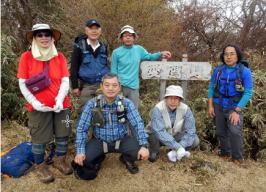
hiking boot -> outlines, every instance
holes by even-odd
[[[153,163],[154,162],[156,162],[158,158],[158,153],[151,153],[149,159],[148,160]]]
[[[225,161],[228,161],[232,158],[229,156],[220,156],[221,159]]]
[[[122,155],[121,155],[119,159],[122,163],[126,165],[126,167],[131,174],[136,174],[139,170],[136,164],[133,162],[126,161]]]
[[[36,165],[35,165],[34,169],[35,167],[35,172],[40,181],[47,184],[53,182],[54,180],[54,178],[52,174],[49,169],[48,165],[44,162],[43,163]]]
[[[232,162],[236,165],[241,168],[248,168],[248,165],[246,164],[241,160],[232,160]]]
[[[62,173],[65,175],[68,175],[73,173],[73,171],[71,167],[71,166],[66,163],[66,156],[56,156],[55,158],[54,156],[53,162],[54,160],[53,165],[53,167],[57,169]]]

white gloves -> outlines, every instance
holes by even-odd
[[[54,111],[54,109],[46,106],[43,104],[42,104],[36,99],[36,100],[32,102],[34,103],[31,103],[34,109],[41,112],[47,112]]]
[[[21,91],[27,102],[31,104],[35,110],[42,112],[50,112],[48,111],[61,112],[59,111],[63,110],[63,103],[64,99],[68,92],[69,88],[69,77],[63,77],[61,83],[59,91],[57,96],[55,99],[56,103],[53,108],[45,106],[44,104],[40,103],[32,93],[27,88],[25,83],[26,79],[19,79],[19,86]]]
[[[180,161],[183,157],[187,157],[187,159],[190,155],[190,152],[186,151],[183,147],[180,147],[177,151],[173,150],[169,152],[168,153],[167,155],[169,160],[173,162]]]
[[[63,111],[63,101],[61,99],[57,99],[56,102],[56,103],[53,109],[55,113],[56,111],[57,113],[61,111],[62,109]]]
[[[190,152],[186,151],[183,147],[180,147],[177,151],[177,156],[176,157],[179,162],[183,157],[187,157],[187,159],[190,155]]]
[[[178,153],[174,150],[173,150],[167,153],[168,159],[172,162],[176,162],[177,160],[176,156],[178,155],[175,153]]]
[[[63,103],[64,99],[67,94],[69,90],[69,77],[63,77],[61,81],[61,83],[59,91],[57,97],[55,99],[56,103],[53,109],[54,109],[55,112],[61,112],[59,111],[63,110]]]
[[[43,105],[45,104],[41,104],[36,98],[28,89],[29,88],[27,88],[25,83],[26,79],[19,79],[19,85],[21,92],[27,101],[27,102],[31,104],[35,110],[42,112],[46,112],[53,111],[53,108],[47,107]]]

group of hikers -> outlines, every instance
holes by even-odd
[[[48,143],[55,141],[55,154],[52,166],[66,175],[74,173],[76,178],[86,180],[95,179],[107,153],[121,153],[119,160],[123,163],[130,173],[134,174],[138,172],[137,160],[148,160],[154,163],[158,158],[160,146],[165,146],[170,149],[167,155],[170,161],[175,162],[190,156],[189,150],[198,146],[200,141],[196,133],[195,119],[189,106],[184,103],[183,90],[179,85],[171,85],[166,88],[164,99],[155,105],[150,113],[149,134],[145,129],[143,121],[138,111],[139,97],[139,70],[140,62],[144,60],[157,60],[163,58],[170,59],[172,54],[168,51],[163,51],[155,53],[150,53],[140,45],[135,45],[134,42],[138,37],[133,27],[128,25],[122,27],[118,37],[123,45],[112,51],[110,71],[107,66],[107,47],[99,38],[101,34],[102,27],[98,20],[92,19],[85,23],[85,33],[75,37],[71,61],[70,75],[65,56],[56,50],[56,46],[61,36],[61,32],[52,28],[47,24],[34,24],[32,30],[27,32],[26,37],[31,46],[30,50],[24,53],[20,57],[17,76],[20,89],[27,102],[28,115],[35,172],[42,183],[49,183],[55,180],[45,160],[45,150]],[[222,51],[221,58],[222,65],[214,70],[208,90],[208,113],[215,121],[217,135],[220,141],[221,149],[219,156],[225,160],[230,160],[238,166],[244,166],[242,149],[243,141],[241,130],[243,126],[243,109],[247,104],[252,95],[252,77],[250,69],[242,64],[243,54],[236,44],[227,44]],[[78,122],[76,129],[76,138],[75,143],[76,153],[71,165],[66,160],[66,155],[68,151],[68,143],[72,130],[65,122],[69,118],[70,102],[68,95],[70,87],[69,76],[71,81],[73,96],[79,97]],[[100,87],[102,94],[97,95],[96,92]],[[88,137],[90,131],[92,135]]]

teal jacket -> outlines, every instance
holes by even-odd
[[[122,87],[123,86],[128,87],[134,89],[139,89],[139,70],[140,62],[143,60],[158,60],[162,56],[160,52],[154,53],[153,54],[149,53],[148,53],[146,49],[139,45],[134,45],[131,47],[121,46],[113,51],[111,59],[111,72],[118,75],[120,79]]]

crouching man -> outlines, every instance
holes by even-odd
[[[76,155],[72,165],[74,168],[76,177],[87,180],[94,179],[97,175],[98,171],[100,168],[100,164],[104,159],[106,153],[121,153],[120,159],[126,166],[130,173],[134,174],[138,172],[138,167],[134,162],[137,160],[147,160],[149,156],[149,151],[147,148],[147,141],[148,135],[145,131],[143,121],[140,116],[134,105],[130,100],[118,95],[121,88],[119,79],[115,74],[107,73],[102,79],[102,81],[100,85],[103,93],[103,95],[98,96],[88,101],[82,112],[76,131]],[[128,135],[128,131],[126,125],[126,120],[130,123],[136,133],[136,138]],[[92,137],[86,144],[87,138],[87,134],[90,129],[92,129]]]
[[[199,139],[197,135],[196,136],[195,120],[191,110],[187,105],[182,102],[183,98],[183,91],[181,87],[172,85],[166,88],[166,93],[164,99],[157,104],[151,111],[151,133],[149,137],[150,147],[150,156],[149,160],[152,162],[155,162],[159,153],[160,146],[164,145],[171,149],[168,155],[169,160],[175,162],[180,160],[187,155],[187,157],[191,154],[187,150],[196,147],[199,143]]]

